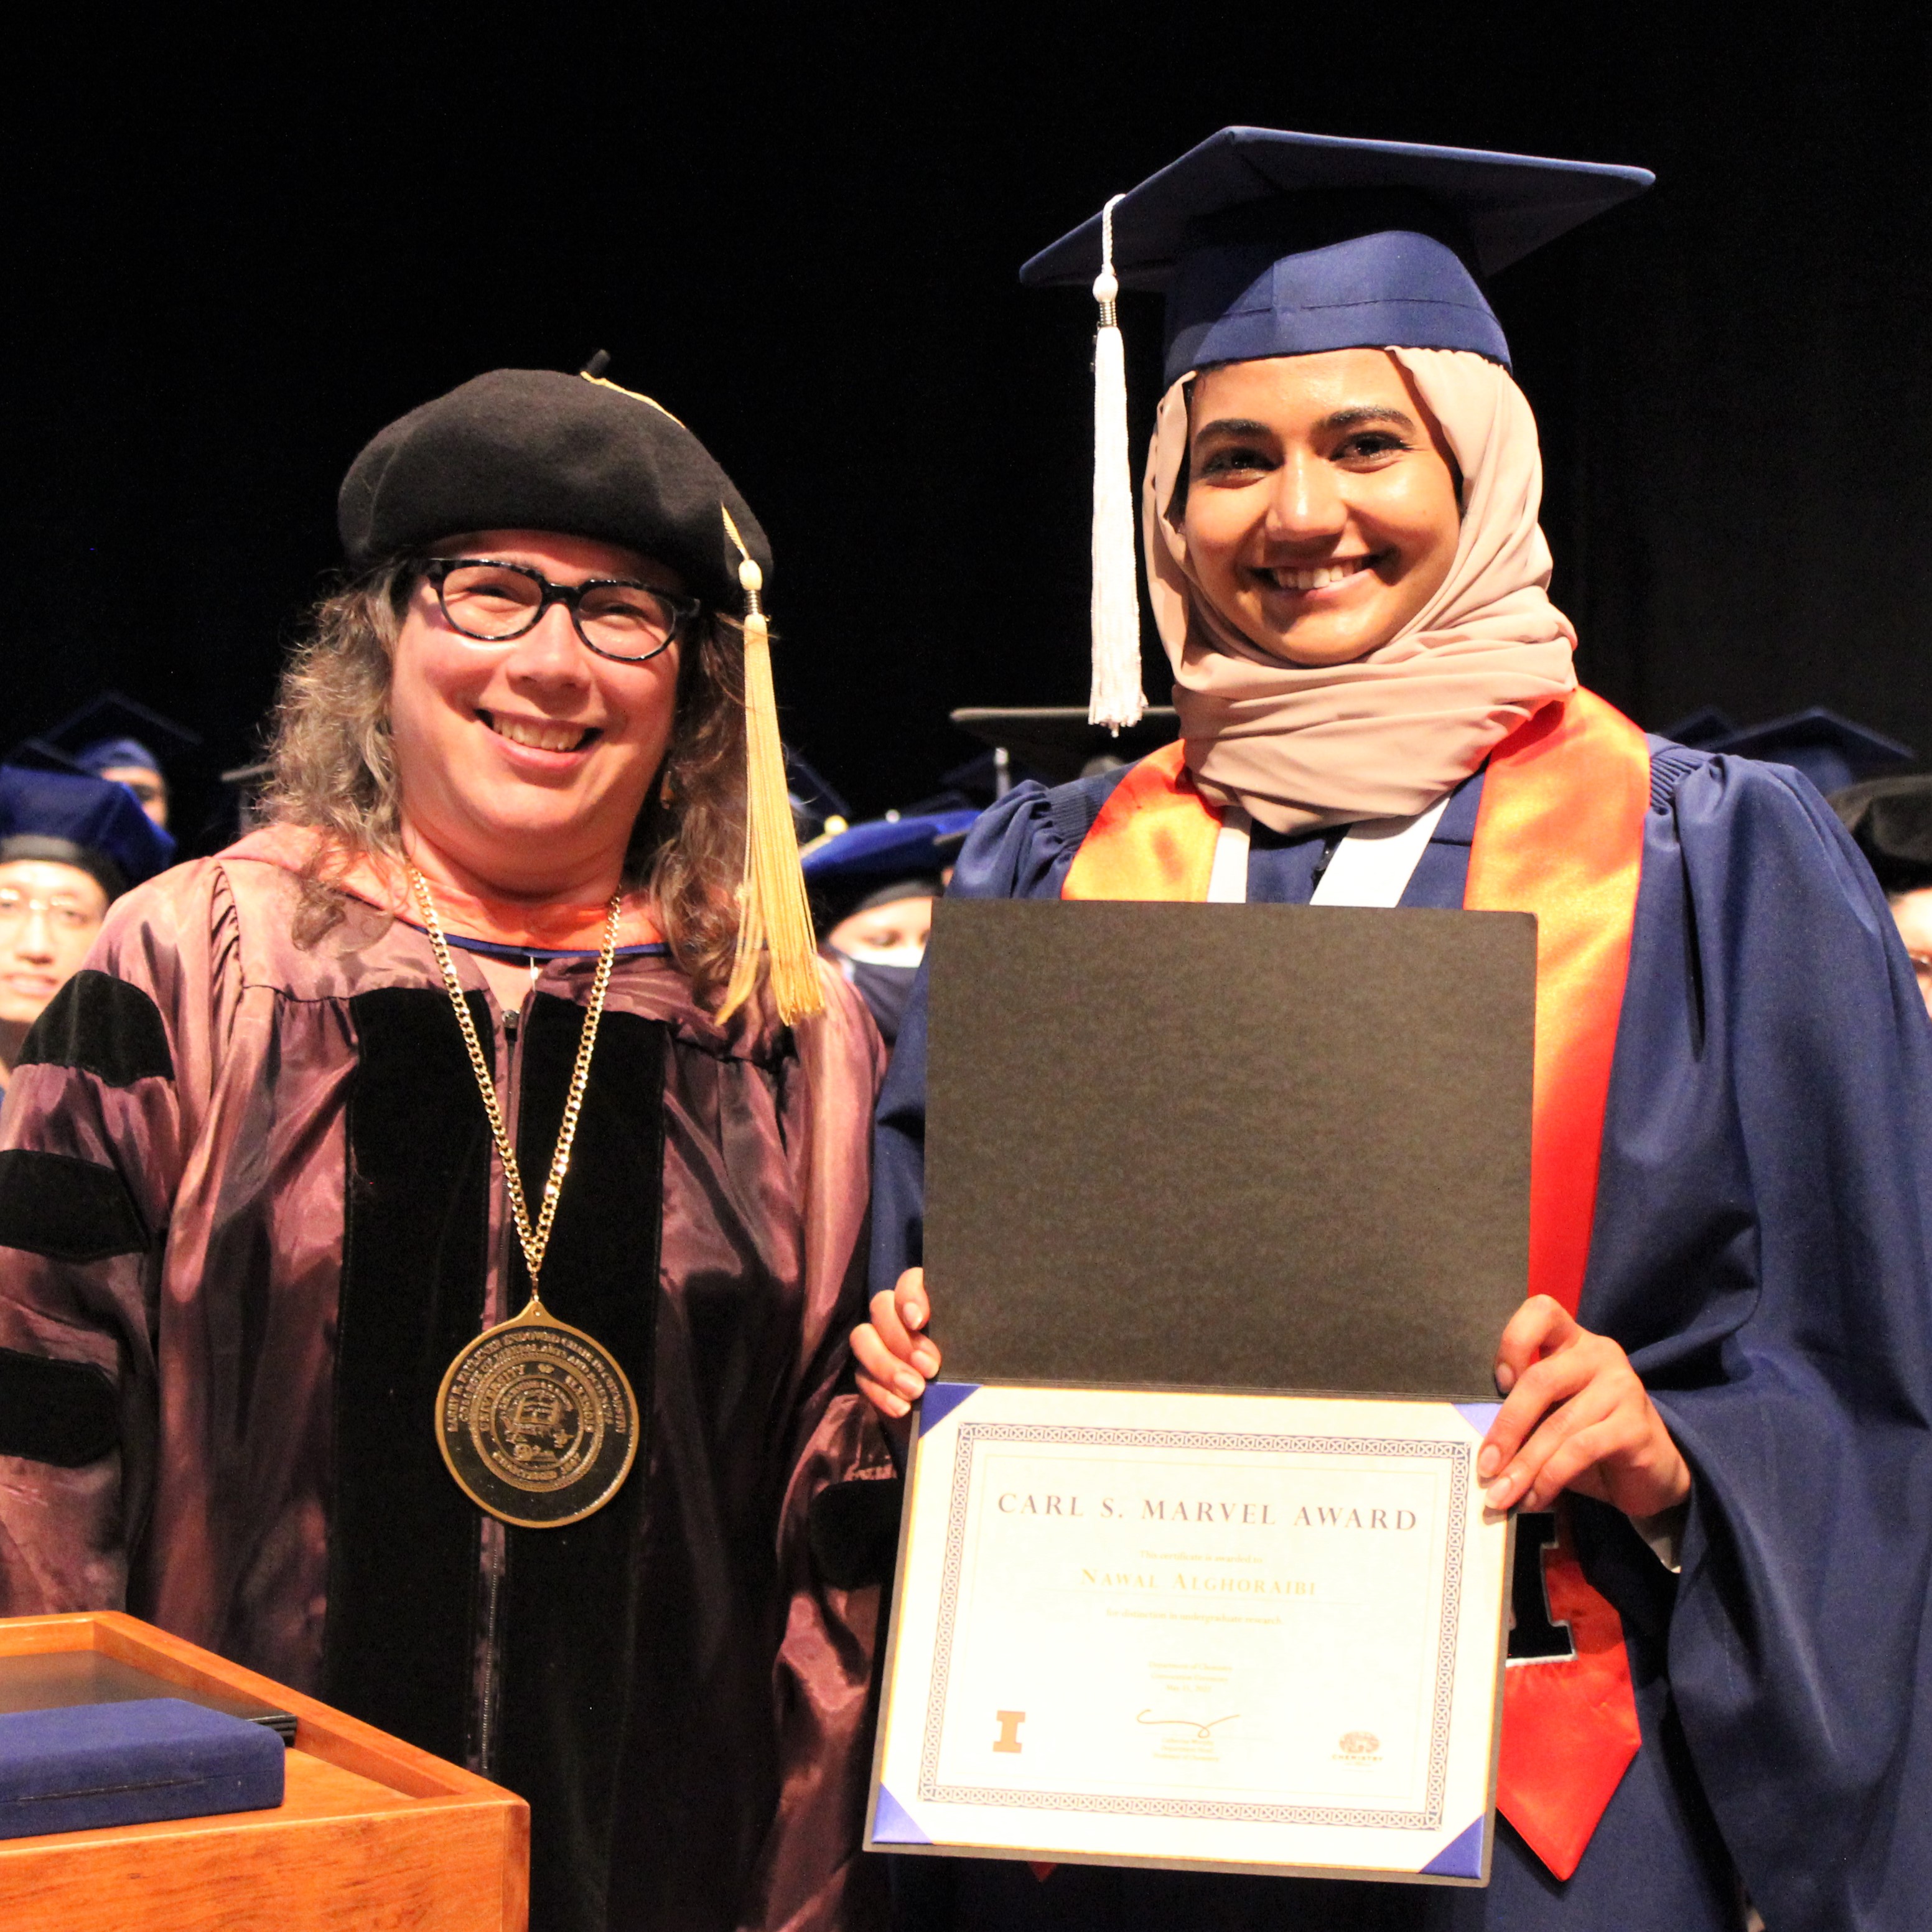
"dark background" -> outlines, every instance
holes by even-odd
[[[1080,293],[1022,294],[1022,259],[1220,125],[1240,122],[1646,164],[1659,188],[1501,277],[1493,294],[1544,431],[1556,597],[1579,622],[1584,677],[1653,728],[1706,701],[1750,722],[1822,701],[1932,752],[1932,383],[1926,289],[1928,15],[1863,0],[1786,15],[1694,8],[1178,7],[1168,15],[1042,4],[1027,8],[454,8],[168,16],[130,38],[124,16],[65,9],[10,46],[4,230],[3,742],[112,684],[206,732],[206,754],[178,772],[190,839],[212,801],[212,773],[250,754],[284,644],[334,563],[334,489],[361,442],[402,410],[492,365],[574,367],[592,349],[699,430],[771,531],[788,734],[867,812],[908,799],[974,748],[944,722],[955,704],[1084,701],[1091,304]],[[1157,394],[1157,308],[1126,305],[1138,447]]]

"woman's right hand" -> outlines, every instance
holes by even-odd
[[[892,1420],[904,1418],[940,1368],[941,1358],[938,1346],[923,1331],[930,1313],[924,1291],[922,1268],[915,1268],[902,1273],[892,1291],[874,1294],[871,1304],[872,1320],[853,1330],[851,1344],[858,1369],[857,1388],[880,1414]]]

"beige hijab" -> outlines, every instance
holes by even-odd
[[[1574,688],[1574,629],[1546,596],[1552,560],[1538,524],[1542,472],[1535,424],[1527,401],[1504,369],[1468,351],[1390,348],[1440,424],[1463,477],[1463,514],[1456,552],[1446,580],[1422,610],[1390,639],[1354,663],[1300,668],[1268,653],[1215,613],[1200,592],[1183,532],[1164,516],[1186,453],[1188,428],[1186,378],[1169,389],[1160,406],[1143,490],[1143,535],[1155,620],[1171,662],[1188,764],[1204,792],[1219,802],[1239,803],[1262,824],[1280,832],[1420,812],[1478,767],[1490,749],[1536,710]]]

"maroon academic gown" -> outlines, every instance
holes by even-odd
[[[546,1304],[619,1358],[644,1411],[645,1435],[632,1477],[606,1508],[567,1528],[506,1528],[467,1500],[444,1470],[431,1426],[437,1384],[455,1351],[528,1292],[478,1092],[424,935],[362,901],[317,944],[292,941],[298,891],[275,835],[255,835],[218,857],[178,867],[118,902],[88,962],[31,1034],[0,1120],[0,1613],[121,1607],[505,1782],[532,1801],[536,1932],[860,1927],[873,1921],[874,1876],[860,1852],[873,1643],[893,1533],[889,1451],[846,1372],[846,1335],[862,1312],[868,1118],[882,1054],[860,1001],[830,975],[827,1014],[800,1033],[745,1014],[720,1027],[660,948],[619,958],[543,1281]],[[551,959],[514,1015],[502,1011],[470,954],[454,955],[529,1177],[547,1172],[596,962],[578,954]]]

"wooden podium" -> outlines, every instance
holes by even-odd
[[[0,1926],[20,1932],[526,1932],[528,1913],[529,1808],[511,1792],[124,1614],[92,1612],[0,1620],[0,1655],[89,1649],[191,1689],[268,1703],[297,1716],[296,1741],[287,1753],[286,1799],[278,1809],[0,1840]]]

